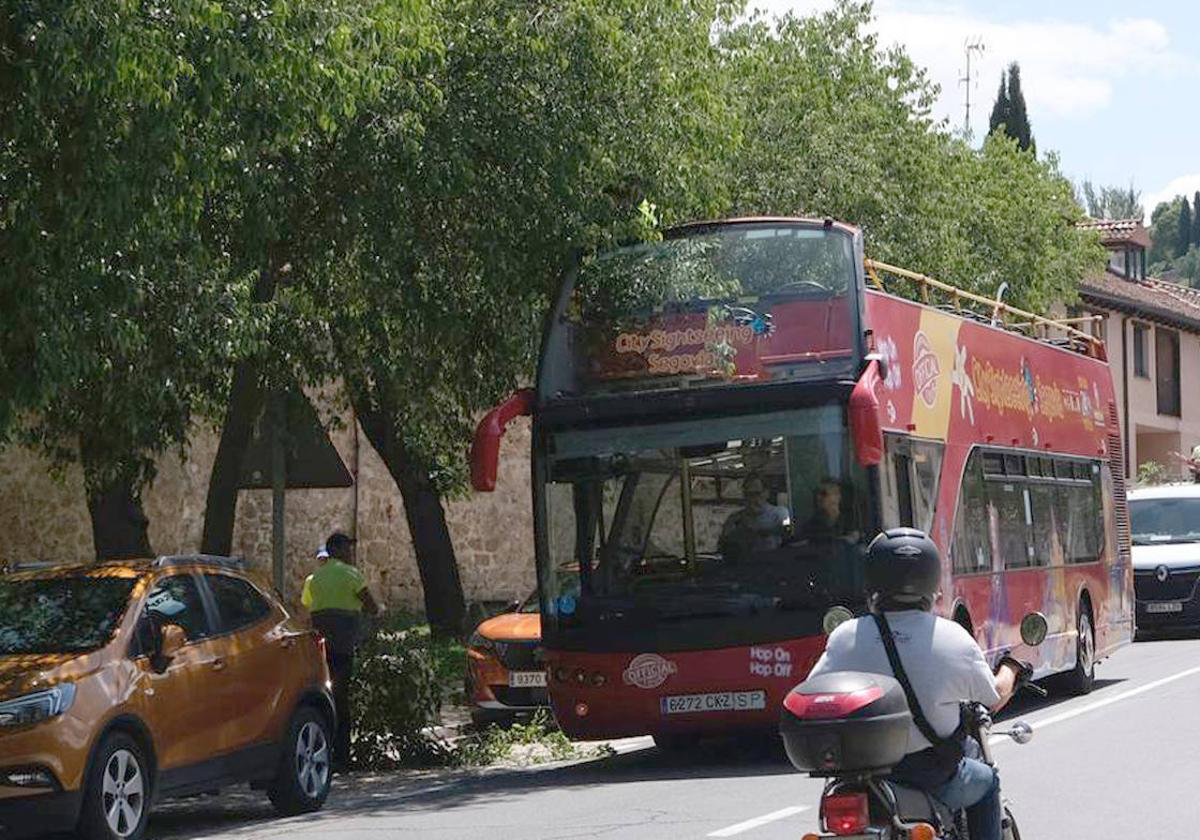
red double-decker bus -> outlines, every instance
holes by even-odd
[[[784,694],[807,675],[834,623],[863,608],[862,574],[866,543],[882,528],[909,524],[928,531],[944,553],[943,588],[936,610],[963,623],[989,652],[1019,645],[1019,618],[1034,610],[1047,615],[1051,636],[1032,656],[1040,676],[1061,671],[1076,691],[1089,691],[1096,662],[1132,638],[1132,579],[1120,447],[1111,379],[1102,344],[1069,326],[998,306],[980,318],[968,305],[982,300],[924,278],[864,260],[862,234],[852,226],[826,220],[759,218],[679,226],[658,242],[614,250],[585,262],[566,278],[546,330],[536,390],[517,394],[482,421],[473,449],[473,479],[479,490],[494,486],[499,437],[514,415],[533,414],[533,501],[544,654],[551,703],[561,727],[574,738],[653,734],[660,743],[678,745],[701,733],[775,724]],[[896,275],[920,303],[882,290],[880,271]]]

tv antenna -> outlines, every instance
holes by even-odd
[[[970,115],[971,109],[971,92],[972,86],[978,87],[978,71],[972,71],[972,53],[983,53],[986,49],[981,37],[969,38],[964,42],[965,62],[966,67],[964,75],[957,80],[965,87],[965,112],[963,134],[968,143],[973,137]]]

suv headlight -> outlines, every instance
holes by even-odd
[[[46,690],[32,693],[0,703],[0,727],[14,727],[31,725],[62,714],[70,708],[74,700],[76,691],[74,683],[63,683]]]

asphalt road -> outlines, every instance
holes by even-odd
[[[626,745],[622,754],[588,763],[526,770],[402,777],[355,777],[339,783],[325,812],[305,819],[273,820],[263,799],[249,794],[230,794],[168,805],[151,823],[152,838],[339,838],[428,838],[432,840],[570,840],[574,838],[691,838],[736,837],[748,840],[795,840],[814,827],[821,783],[794,772],[779,752],[761,743],[713,744],[686,758],[667,756],[640,740]],[[1012,800],[1023,837],[1062,840],[1127,837],[1158,838],[1197,836],[1200,817],[1200,639],[1141,641],[1100,665],[1096,690],[1089,697],[1023,701],[1001,719],[1024,718],[1036,728],[1035,740],[1024,746],[1006,741],[995,748],[1005,791]]]

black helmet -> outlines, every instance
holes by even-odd
[[[874,538],[868,547],[865,576],[867,594],[872,601],[890,608],[930,609],[940,585],[941,563],[937,546],[924,532],[911,528],[894,528],[881,533]]]

